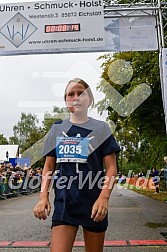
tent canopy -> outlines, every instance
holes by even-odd
[[[11,158],[15,158],[19,155],[18,154],[19,145],[0,145],[0,162],[8,161],[10,157]],[[8,156],[7,158],[7,154],[8,152]]]

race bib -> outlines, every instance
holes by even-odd
[[[66,162],[87,163],[88,153],[88,146],[89,140],[88,138],[78,137],[57,137],[56,140],[56,149],[57,163]]]

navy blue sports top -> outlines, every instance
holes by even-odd
[[[52,220],[61,220],[76,225],[80,225],[94,227],[108,227],[107,215],[103,221],[95,222],[91,219],[92,206],[100,194],[105,174],[103,164],[103,157],[104,157],[113,153],[118,153],[120,149],[115,140],[108,126],[105,122],[90,118],[87,122],[80,124],[71,123],[69,119],[55,123],[48,134],[44,145],[43,152],[44,156],[52,156],[56,158],[57,166],[57,174],[55,182],[55,188],[54,211],[52,218]]]

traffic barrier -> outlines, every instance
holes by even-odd
[[[18,177],[7,176],[9,177],[5,177],[3,182],[1,182],[0,187],[0,199],[6,199],[13,196],[19,196],[31,194],[31,193],[40,191],[41,187],[41,176],[35,176],[29,177],[31,176],[22,177],[16,178]]]
[[[127,180],[126,184],[127,182],[126,186],[130,188],[134,188],[133,187],[137,189],[144,189],[151,190],[155,190],[155,186],[152,178],[140,177],[138,178],[128,178],[128,182]]]

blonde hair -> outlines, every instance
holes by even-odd
[[[91,104],[92,102],[91,107],[95,106],[94,105],[94,99],[93,94],[88,84],[83,80],[79,78],[75,78],[71,80],[70,80],[67,85],[65,89],[64,95],[64,99],[66,102],[66,97],[67,89],[71,82],[76,82],[76,84],[79,83],[83,85],[87,91],[89,96],[91,100]]]
[[[167,156],[165,156],[164,159],[164,161],[167,161]]]

